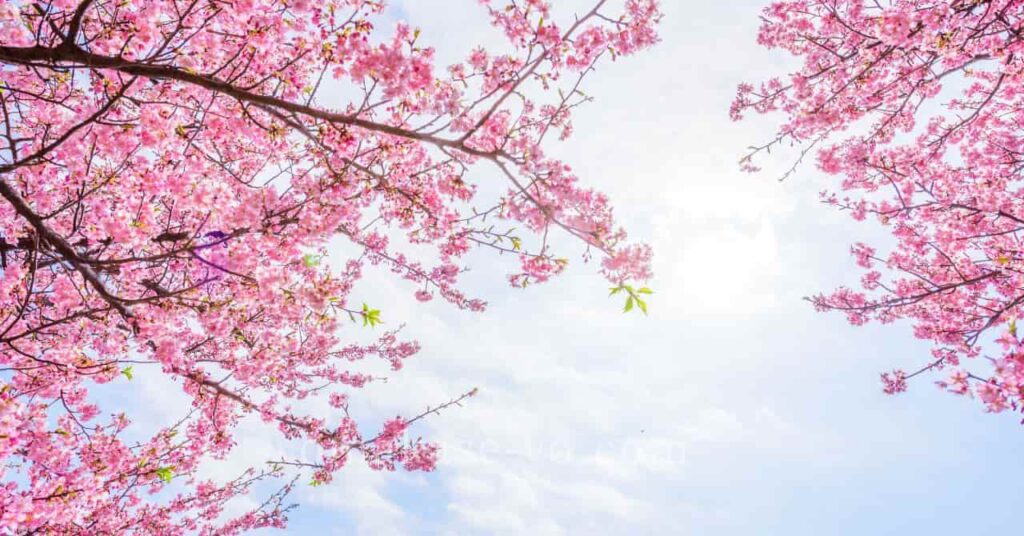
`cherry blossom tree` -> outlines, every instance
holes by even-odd
[[[480,1],[508,42],[504,50],[465,49],[462,63],[440,67],[420,31],[406,24],[385,27],[382,2],[373,0],[14,0],[0,4],[0,461],[0,533],[228,533],[284,525],[292,486],[329,482],[353,457],[375,469],[432,470],[438,447],[406,432],[416,420],[471,396],[473,390],[427,411],[373,425],[349,414],[349,397],[375,378],[359,370],[356,361],[379,357],[396,370],[420,348],[391,329],[365,345],[354,334],[381,324],[381,313],[360,298],[364,268],[382,266],[422,301],[440,298],[461,309],[483,311],[486,302],[459,289],[467,252],[490,249],[515,262],[502,271],[513,286],[527,287],[563,272],[571,255],[593,260],[622,298],[643,310],[651,250],[627,241],[605,196],[582,185],[569,165],[545,154],[552,139],[570,136],[574,109],[590,100],[580,84],[598,65],[654,45],[659,12],[655,0],[598,1],[589,11],[558,21],[544,0]],[[180,418],[147,437],[133,438],[132,409],[105,414],[95,400],[99,384],[125,385],[138,375],[164,375],[192,399]],[[316,445],[315,459],[269,460],[226,482],[202,478],[199,463],[223,458],[237,446],[233,433],[245,415],[256,416],[285,439]],[[240,514],[225,514],[225,503],[268,482],[278,482],[259,507]],[[329,415],[303,413],[301,401],[322,396],[336,411]],[[548,239],[560,233],[576,239],[579,250],[563,258]],[[328,258],[328,241],[343,241],[357,254]],[[1008,286],[1008,275],[986,279]]]
[[[812,153],[821,172],[841,178],[833,189],[822,193],[823,203],[847,212],[856,220],[876,221],[893,237],[887,252],[859,242],[851,250],[863,272],[859,289],[844,288],[810,299],[819,310],[844,312],[851,323],[907,321],[913,324],[914,334],[935,344],[916,372],[898,370],[881,375],[886,393],[902,392],[912,377],[940,370],[939,385],[955,393],[977,397],[990,412],[1024,408],[1024,347],[1015,327],[1024,305],[1024,79],[1024,2],[1017,0],[957,0],[930,2],[915,0],[802,0],[774,2],[764,10],[758,42],[765,47],[783,49],[800,61],[797,70],[758,85],[742,84],[731,111],[735,120],[749,112],[781,114],[783,121],[775,136],[740,160],[744,168],[755,169],[755,158],[781,145],[800,146],[800,159]]]

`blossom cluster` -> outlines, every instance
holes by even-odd
[[[432,470],[439,447],[409,434],[413,423],[472,394],[377,426],[349,414],[349,400],[374,377],[358,364],[380,358],[395,372],[421,348],[392,329],[368,343],[361,334],[383,322],[381,311],[363,303],[361,281],[370,269],[401,279],[420,302],[437,297],[472,312],[486,306],[460,286],[468,253],[479,248],[512,255],[512,283],[540,282],[562,271],[568,261],[547,243],[548,234],[564,233],[579,240],[585,256],[598,254],[612,283],[649,278],[650,249],[628,243],[606,196],[587,188],[568,165],[546,154],[549,138],[571,135],[573,111],[590,99],[576,88],[604,60],[634,53],[655,44],[659,11],[655,0],[599,1],[594,8],[560,25],[544,0],[484,2],[490,20],[508,36],[507,47],[466,49],[462,63],[439,67],[425,35],[407,23],[383,30],[384,2],[365,0],[158,0],[52,0],[42,3],[4,2],[0,9],[0,369],[0,533],[121,534],[233,533],[285,524],[291,473],[302,472],[315,484],[326,483],[354,457],[377,469]],[[169,377],[193,401],[183,416],[148,437],[133,438],[131,407],[112,415],[96,406],[95,388],[146,374]],[[256,416],[285,439],[317,445],[315,457],[270,460],[226,482],[205,480],[197,471],[201,461],[225,457],[237,447],[233,432],[246,414]],[[223,504],[279,478],[284,484],[254,510],[230,517]],[[501,187],[477,188],[466,172],[476,167]],[[310,415],[303,402],[323,396],[330,411]],[[355,256],[341,259],[328,245],[343,241]]]
[[[843,288],[812,298],[820,310],[842,311],[852,323],[910,321],[916,336],[935,345],[916,372],[883,374],[884,391],[894,393],[905,390],[907,380],[925,372],[943,371],[940,385],[958,394],[976,396],[990,411],[1024,410],[1020,350],[1015,324],[1024,304],[1024,135],[1020,97],[1024,88],[1024,38],[1024,1],[988,0],[937,2],[902,0],[880,3],[857,0],[787,0],[774,2],[764,10],[758,43],[793,54],[801,64],[791,73],[757,84],[741,85],[731,111],[736,120],[751,112],[779,114],[784,120],[773,138],[742,159],[749,169],[760,153],[790,142],[816,157],[818,170],[836,178],[821,200],[861,221],[873,221],[888,232],[894,244],[887,253],[861,243],[852,248],[857,265],[865,270],[860,289]]]

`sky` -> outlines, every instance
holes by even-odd
[[[830,180],[808,165],[780,184],[776,179],[794,156],[778,152],[758,175],[740,173],[737,161],[748,145],[764,141],[773,133],[773,118],[731,123],[727,111],[737,84],[785,72],[789,60],[754,43],[761,0],[664,0],[663,43],[649,52],[602,67],[590,80],[587,93],[596,99],[576,115],[574,137],[548,149],[568,162],[585,182],[609,194],[631,235],[655,247],[650,316],[624,315],[594,266],[575,262],[565,275],[545,285],[517,291],[497,281],[492,257],[481,257],[467,285],[491,304],[484,315],[457,311],[438,300],[423,306],[412,301],[410,288],[381,274],[368,293],[390,323],[407,322],[404,335],[419,340],[424,349],[386,383],[368,385],[353,411],[382,416],[413,413],[477,387],[480,395],[417,426],[414,432],[441,444],[443,456],[435,473],[375,473],[354,462],[329,486],[299,486],[288,534],[596,534],[797,535],[976,534],[1015,527],[1024,495],[1019,476],[1024,473],[1024,432],[1016,415],[986,415],[978,403],[941,392],[926,377],[897,398],[882,394],[878,373],[926,363],[928,345],[913,338],[908,324],[851,328],[841,316],[816,313],[803,297],[859,279],[848,246],[857,241],[886,244],[880,230],[818,204],[817,194]],[[409,19],[445,64],[476,45],[497,40],[475,0],[409,0],[392,7],[388,17]],[[255,425],[240,431],[241,457],[210,471],[228,474],[249,455],[287,448]],[[175,395],[140,378],[136,395],[157,414],[177,403]]]

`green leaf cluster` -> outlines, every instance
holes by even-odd
[[[383,322],[380,318],[380,310],[374,309],[370,309],[364,302],[361,312],[364,327],[373,327]]]
[[[173,467],[161,467],[156,470],[156,474],[159,479],[165,483],[170,483],[174,476],[173,471]]]
[[[626,284],[622,284],[611,288],[609,297],[623,292],[627,295],[623,311],[625,313],[632,311],[635,307],[642,311],[644,315],[647,315],[647,302],[640,296],[653,294],[653,291],[647,287],[642,287],[637,289],[630,285]]]

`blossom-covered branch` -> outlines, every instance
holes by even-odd
[[[762,152],[780,143],[815,144],[818,169],[840,178],[836,191],[822,192],[824,203],[848,212],[857,220],[874,219],[887,229],[896,242],[889,254],[878,254],[873,246],[858,244],[851,250],[864,272],[860,290],[844,288],[811,299],[819,309],[843,311],[851,322],[912,320],[915,336],[935,342],[933,353],[915,373],[896,371],[883,375],[886,392],[901,392],[910,378],[926,372],[952,368],[952,375],[939,384],[961,394],[977,394],[989,410],[1024,409],[1024,355],[1015,325],[1024,305],[1024,132],[1021,128],[1024,61],[1024,3],[1019,0],[890,1],[886,2],[800,0],[775,2],[766,9],[758,40],[762,45],[787,51],[803,62],[798,70],[758,85],[742,84],[731,112],[737,120],[747,113],[781,113],[784,122],[770,143],[755,148],[741,163],[751,169]],[[987,358],[971,372],[963,358]]]
[[[311,470],[314,483],[328,482],[356,453],[375,469],[432,470],[438,446],[405,436],[411,423],[462,401],[468,394],[409,419],[398,417],[375,426],[348,414],[348,399],[374,378],[357,364],[375,356],[397,371],[420,347],[391,330],[363,343],[353,330],[380,325],[382,312],[362,302],[360,286],[366,266],[385,266],[423,302],[438,296],[462,309],[480,311],[486,304],[458,284],[468,252],[481,246],[519,261],[507,276],[516,287],[543,281],[562,271],[570,255],[553,252],[549,232],[577,238],[583,255],[600,254],[602,271],[617,287],[649,278],[650,250],[627,241],[605,196],[584,186],[567,164],[546,155],[544,139],[552,132],[570,135],[572,112],[590,99],[579,88],[605,58],[629,55],[655,44],[659,12],[655,0],[601,1],[569,21],[557,21],[546,1],[530,0],[482,7],[507,38],[505,49],[466,48],[463,62],[439,67],[424,35],[406,23],[381,31],[382,2],[366,0],[52,0],[0,4],[0,380],[0,520],[0,532],[102,534],[131,532],[228,534],[283,525],[296,470]],[[163,375],[192,400],[183,417],[149,437],[130,441],[132,413],[127,407],[106,418],[94,394],[96,385],[129,381],[141,374]],[[257,416],[284,438],[317,445],[313,458],[253,467],[228,483],[207,481],[197,471],[201,461],[226,457],[236,445],[234,430],[244,415]],[[224,504],[275,479],[284,479],[258,508],[234,517],[224,515]],[[346,242],[353,257],[324,260],[331,240]],[[303,401],[325,395],[331,411],[315,413]],[[484,189],[471,181],[470,170],[489,182]]]

